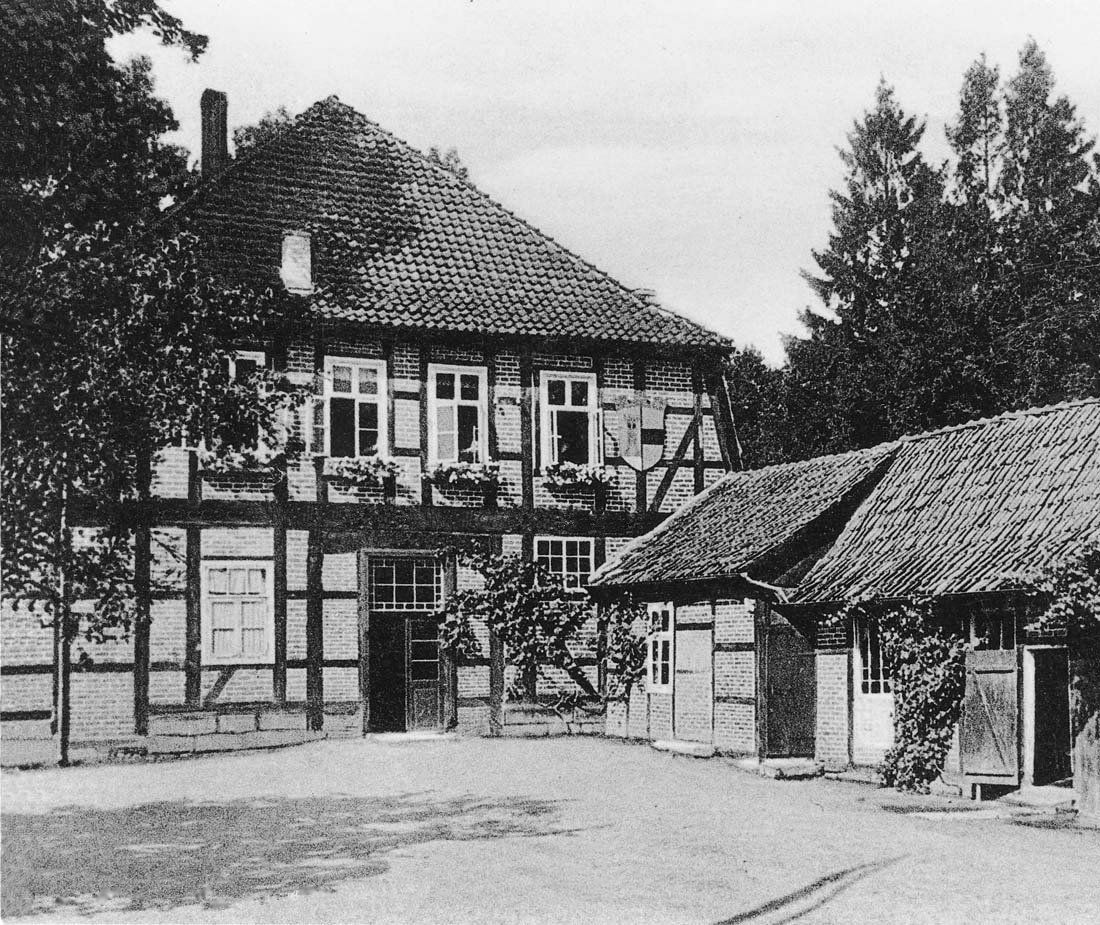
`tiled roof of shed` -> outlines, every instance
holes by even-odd
[[[729,343],[719,335],[651,303],[547,237],[466,182],[424,156],[333,96],[311,106],[275,137],[239,159],[201,189],[194,204],[201,230],[223,272],[270,281],[277,278],[282,236],[289,230],[309,230],[313,244],[316,307],[325,317],[399,328],[672,345],[700,348],[725,348]]]
[[[869,449],[754,470],[729,473],[648,534],[631,542],[613,559],[600,568],[591,581],[592,586],[619,586],[648,583],[687,581],[733,577],[752,570],[753,565],[828,512],[862,483],[894,450],[897,444],[885,444]]]
[[[798,602],[826,602],[864,593],[891,598],[922,594],[943,595],[1013,589],[1033,570],[1100,537],[1100,399],[1091,399],[1003,415],[905,439],[885,475],[848,523],[832,547],[805,576],[792,599]]]

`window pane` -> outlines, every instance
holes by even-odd
[[[230,629],[234,630],[238,627],[240,605],[232,601],[217,601],[210,604],[211,625],[215,630]]]
[[[378,405],[371,402],[360,402],[358,410],[359,420],[358,424],[359,430],[359,455],[369,455],[377,452],[379,439],[378,420]]]
[[[437,408],[436,418],[437,456],[440,461],[454,461],[457,457],[454,427],[454,406],[449,405]]]
[[[242,655],[259,657],[265,655],[265,649],[264,632],[262,628],[256,629],[242,629]]]
[[[228,578],[226,569],[208,569],[208,592],[214,594],[226,594]]]
[[[463,375],[460,377],[461,385],[461,399],[476,401],[479,397],[479,388],[480,380],[477,375]]]
[[[264,595],[266,591],[265,582],[265,571],[262,569],[250,569],[248,572],[248,593],[258,595]]]
[[[661,642],[661,684],[668,684],[670,677],[670,645],[668,641]]]
[[[668,632],[670,628],[670,612],[666,609],[662,609],[660,615],[660,624],[662,632]]]
[[[247,586],[246,581],[247,569],[234,568],[229,570],[229,593],[238,595],[246,593]]]
[[[240,381],[244,381],[256,374],[258,368],[258,364],[254,359],[248,358],[237,358],[235,362],[236,370],[236,374],[235,378]]]
[[[358,367],[358,392],[361,394],[374,395],[378,394],[378,370],[368,367]]]
[[[243,628],[252,629],[263,629],[265,623],[266,611],[265,603],[261,600],[248,600],[241,603],[241,623]]]
[[[459,406],[457,410],[459,459],[465,462],[476,462],[480,460],[480,452],[478,444],[479,427],[479,409],[474,406]]]
[[[349,393],[352,391],[352,370],[350,366],[338,365],[333,366],[333,381],[332,388],[334,392]]]
[[[438,643],[433,640],[414,640],[411,645],[411,656],[414,661],[438,661]]]
[[[650,661],[651,667],[651,678],[654,683],[658,683],[659,679],[659,643],[655,638],[651,643]]]
[[[237,641],[238,637],[237,629],[214,629],[212,635],[213,654],[217,657],[230,657],[238,655]]]
[[[436,376],[436,397],[439,399],[453,399],[455,395],[455,378],[454,374],[448,373],[438,373]]]
[[[416,681],[425,681],[438,679],[438,663],[434,661],[422,662],[414,662],[411,665],[411,680]]]
[[[330,402],[329,420],[330,424],[330,455],[334,457],[350,457],[355,455],[355,425],[354,420],[356,403],[353,399],[341,398],[332,398]]]
[[[561,406],[565,405],[565,381],[558,379],[549,379],[547,385],[548,404],[553,405]]]
[[[571,404],[580,407],[587,407],[588,403],[588,397],[589,383],[583,380],[579,381],[575,380],[570,382]]]
[[[589,432],[587,412],[568,411],[560,410],[554,412],[557,420],[557,461],[581,464],[589,464]]]

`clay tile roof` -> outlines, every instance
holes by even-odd
[[[315,283],[314,306],[324,317],[398,328],[657,344],[726,349],[728,340],[649,302],[523,221],[466,182],[424,156],[333,96],[311,106],[275,137],[237,160],[198,192],[193,212],[222,272],[269,281],[276,280],[283,233],[303,229],[311,233]]]
[[[797,602],[826,602],[864,593],[890,598],[922,594],[943,595],[1017,589],[1033,570],[1100,538],[1100,398],[1006,414],[904,439],[886,474],[844,528],[836,542],[803,578],[793,599]]]
[[[896,448],[896,444],[885,444],[869,449],[747,471],[729,473],[648,534],[631,542],[614,558],[599,569],[589,584],[596,587],[729,578],[751,571],[755,565],[832,510],[876,472]]]

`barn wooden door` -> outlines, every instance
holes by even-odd
[[[765,757],[813,757],[815,750],[816,689],[815,652],[803,635],[782,616],[765,609],[761,620],[763,632],[759,634],[761,686],[764,695],[761,737]]]
[[[1019,759],[1017,654],[1015,649],[970,650],[966,655],[966,683],[960,734],[962,772],[973,782],[1018,786],[1020,778]]]

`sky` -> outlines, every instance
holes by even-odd
[[[198,63],[139,34],[114,41],[115,55],[149,54],[159,93],[171,103],[181,128],[171,139],[198,153],[200,93],[208,86],[228,93],[230,129],[283,105],[294,114],[332,93],[417,148],[456,148],[477,187],[630,287],[652,289],[663,304],[781,363],[783,334],[799,333],[798,313],[816,301],[799,272],[813,267],[812,250],[825,246],[831,225],[828,190],[840,186],[844,174],[837,152],[853,122],[870,104],[881,76],[893,84],[904,108],[927,119],[925,154],[937,162],[947,156],[943,125],[953,119],[964,70],[983,50],[1006,76],[1014,72],[1018,49],[1032,35],[1046,52],[1061,91],[1070,97],[1091,134],[1100,132],[1100,0],[846,0],[678,2],[563,0],[419,0],[413,3],[376,0],[163,0],[163,6],[211,41]]]

